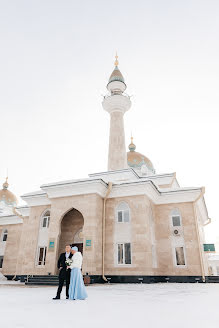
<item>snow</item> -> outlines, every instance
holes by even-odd
[[[7,281],[7,279],[0,271],[0,283],[3,281]]]
[[[60,327],[89,328],[109,328],[126,327],[139,328],[143,327],[154,328],[183,328],[200,328],[204,327],[219,328],[219,322],[218,300],[219,292],[219,284],[174,284],[167,283],[163,284],[123,284],[92,285],[87,287],[89,298],[84,301],[73,301],[64,299],[64,290],[62,295],[63,299],[55,301],[51,299],[56,295],[56,287],[31,287],[23,285],[0,285],[0,319],[1,327],[8,328],[56,328]]]
[[[20,285],[18,286],[24,285],[24,283],[20,283],[20,281],[12,281],[14,280],[8,281],[6,277],[6,281],[3,277],[2,281],[0,276],[0,285]]]

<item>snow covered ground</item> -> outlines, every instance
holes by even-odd
[[[64,291],[61,300],[55,301],[52,300],[56,293],[56,287],[27,287],[23,285],[0,285],[0,326],[3,328],[56,328],[60,327],[85,328],[124,328],[140,328],[144,327],[153,328],[186,328],[200,328],[204,327],[219,328],[219,284],[167,284],[149,284],[151,285],[139,284],[92,285],[87,288],[89,296],[87,300],[83,301],[72,301],[64,299]]]

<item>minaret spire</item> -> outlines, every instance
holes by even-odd
[[[127,168],[127,156],[125,144],[125,138],[123,117],[125,112],[131,107],[131,102],[129,96],[125,95],[124,92],[126,90],[126,86],[123,75],[121,73],[118,67],[118,56],[116,52],[115,60],[116,59],[114,63],[115,67],[109,79],[107,86],[107,88],[110,94],[105,96],[102,103],[103,107],[110,115],[110,134],[109,141],[108,164],[108,170],[117,170]]]
[[[116,59],[114,63],[115,66],[118,66],[119,62],[118,61],[118,56],[116,51],[115,59]]]

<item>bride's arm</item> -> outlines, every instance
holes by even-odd
[[[78,252],[79,253],[75,253],[72,259],[73,261],[73,263],[71,265],[71,269],[74,268],[81,268],[82,262],[82,255]]]
[[[71,259],[72,261],[72,262],[70,266],[70,270],[71,269],[75,266],[73,265],[74,263],[74,257],[73,255]]]

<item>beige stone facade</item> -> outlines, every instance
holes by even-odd
[[[145,194],[133,196],[112,198],[107,199],[106,205],[105,255],[104,259],[106,276],[116,275],[163,276],[167,275],[186,276],[202,276],[202,270],[199,250],[201,246],[198,241],[195,223],[194,202],[155,205]],[[74,236],[82,227],[83,235],[83,272],[92,275],[102,275],[102,230],[103,208],[103,198],[97,194],[87,194],[78,196],[55,198],[51,201],[51,205],[35,206],[30,209],[30,216],[25,218],[22,224],[4,226],[8,229],[8,238],[6,246],[4,265],[2,272],[7,275],[44,275],[57,273],[56,264],[59,253],[63,251],[66,243],[74,243]],[[186,265],[178,268],[174,260],[174,246],[172,242],[172,234],[170,220],[171,210],[177,208],[181,214],[185,249]],[[55,247],[50,251],[48,245],[45,265],[37,265],[37,244],[41,218],[45,210],[49,210],[51,214],[48,232],[48,244],[50,239],[55,240]],[[131,264],[118,265],[117,260],[117,244],[127,241],[131,242]],[[130,223],[117,223],[116,210],[120,203],[126,203],[130,210]],[[86,240],[91,240],[91,246],[86,247]],[[128,228],[129,235],[126,241]],[[120,235],[116,235],[118,229]]]

